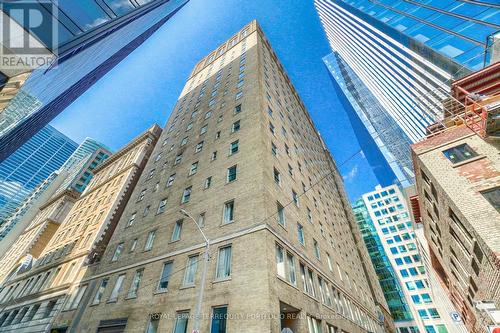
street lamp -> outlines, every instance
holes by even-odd
[[[209,256],[210,242],[195,219],[184,209],[180,209],[181,214],[193,221],[199,231],[203,237],[205,241],[205,250],[204,257],[202,274],[201,279],[201,284],[199,289],[197,303],[195,313],[195,321],[193,331],[193,333],[200,333],[201,312],[206,276],[208,266]]]

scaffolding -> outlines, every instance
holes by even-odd
[[[451,127],[462,125],[466,126],[482,138],[500,139],[500,62],[497,62],[485,68],[453,82],[451,86],[451,94],[449,98],[443,102],[444,112],[443,119],[432,125],[427,128],[428,138],[439,134]]]

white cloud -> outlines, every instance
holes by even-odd
[[[356,164],[348,173],[343,176],[344,181],[351,181],[357,176],[358,172],[358,165]]]
[[[100,18],[97,18],[91,23],[85,25],[86,29],[87,30],[98,26],[108,21],[108,19],[99,17]]]

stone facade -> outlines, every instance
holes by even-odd
[[[200,287],[205,243],[193,220],[197,221],[210,241],[208,269],[202,306],[201,332],[281,332],[286,326],[294,332],[318,332],[320,326],[324,332],[383,332],[377,304],[387,307],[371,266],[357,228],[338,171],[282,66],[256,22],[252,22],[197,64],[189,77],[159,141],[105,250],[97,255],[80,282],[80,288],[87,288],[78,308],[60,312],[52,328],[74,332],[90,332],[110,330],[133,332],[190,331],[194,328],[195,305]],[[179,213],[183,208],[193,219]]]
[[[476,309],[476,302],[493,301],[498,310],[500,306],[500,221],[500,213],[498,201],[500,181],[500,167],[499,142],[489,138],[482,138],[464,125],[450,127],[413,146],[414,163],[424,231],[429,245],[431,262],[441,280],[445,283],[454,305],[460,313],[462,319],[471,332],[487,332],[487,325],[493,324],[486,313]]]
[[[74,204],[79,198],[86,185],[93,175],[93,170],[112,153],[106,149],[99,146],[93,153],[77,159],[70,159],[75,164],[69,168],[63,167],[51,176],[47,186],[40,190],[41,195],[33,195],[30,206],[26,212],[10,222],[14,224],[14,228],[6,233],[5,238],[1,239],[0,254],[0,267],[4,267],[0,273],[0,283],[3,284],[6,277],[15,273],[18,268],[28,264],[34,258],[38,258],[58,228],[70,212]]]
[[[127,201],[161,132],[160,128],[155,125],[93,170],[95,175],[81,196],[73,203],[68,203],[68,196],[64,195],[50,203],[38,218],[34,220],[27,233],[38,232],[38,242],[48,232],[55,233],[40,251],[37,260],[20,268],[3,283],[0,295],[0,331],[5,332],[21,331],[26,332],[43,332],[49,329],[55,316],[63,310],[73,308],[73,304],[77,304],[86,290],[79,287],[79,282],[86,272],[88,262],[97,254],[113,231]],[[61,221],[58,220],[58,214],[67,216]],[[28,237],[32,242],[34,237]],[[54,226],[60,223],[59,228]],[[65,214],[66,209],[70,213]]]

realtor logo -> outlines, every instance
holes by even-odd
[[[57,4],[49,0],[22,0],[18,1],[0,1],[0,66],[4,72],[11,70],[19,72],[21,70],[29,70],[41,67],[48,67],[53,63],[57,49],[58,41],[58,35]]]

